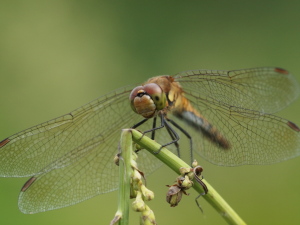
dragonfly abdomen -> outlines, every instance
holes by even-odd
[[[203,117],[199,114],[199,115],[191,111],[186,111],[184,110],[179,113],[180,112],[174,112],[174,115],[179,118],[186,122],[189,126],[193,127],[195,130],[199,131],[207,138],[211,141],[219,146],[224,149],[228,149],[230,148],[230,144],[228,140],[221,134],[217,128],[210,123]]]

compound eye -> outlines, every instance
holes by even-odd
[[[149,95],[155,104],[156,106],[156,110],[161,110],[165,108],[166,106],[166,96],[165,94],[160,87],[160,86],[155,83],[149,83],[151,84],[146,84],[144,87],[145,92]]]
[[[130,103],[132,110],[136,113],[138,113],[134,105],[134,100],[137,96],[141,94],[141,92],[145,92],[144,89],[144,87],[142,86],[138,86],[134,88],[131,92],[129,97]]]

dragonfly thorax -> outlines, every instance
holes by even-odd
[[[159,85],[154,83],[150,83],[143,86],[139,86],[133,89],[131,93],[129,98],[133,111],[141,115],[146,118],[151,118],[155,116],[157,111],[164,109],[166,106],[166,96],[163,92]]]

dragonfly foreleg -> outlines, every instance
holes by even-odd
[[[166,127],[167,130],[172,140],[171,142],[167,143],[162,145],[158,151],[157,151],[153,153],[158,154],[161,150],[162,148],[171,144],[175,143],[176,149],[177,147],[178,156],[180,157],[178,141],[179,139],[179,137],[175,130],[169,125],[165,118],[164,114],[161,112],[159,112],[159,115],[161,119],[161,125],[158,127],[156,127],[156,117],[153,118],[153,124],[152,129],[148,130],[142,133],[144,134],[150,132],[152,132],[151,139],[153,139],[154,141],[155,135],[155,131],[164,127]]]
[[[134,129],[138,127],[147,121],[148,121],[148,118],[144,119],[138,123],[132,126],[131,128]]]
[[[159,113],[159,115],[161,118],[161,125],[158,127],[152,127],[152,129],[147,130],[142,133],[145,134],[151,132],[152,132],[152,136],[154,136],[153,133],[154,131],[162,128],[165,127],[164,121],[165,122],[163,118],[164,118],[164,115],[161,113]],[[154,117],[155,121],[155,123],[153,120],[153,126],[156,126],[156,117]]]

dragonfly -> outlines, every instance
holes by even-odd
[[[214,164],[224,166],[235,166],[253,164],[270,164],[300,156],[300,128],[294,123],[273,114],[286,107],[299,96],[300,88],[296,80],[287,70],[274,67],[263,67],[250,69],[234,70],[196,70],[184,72],[172,76],[164,75],[151,78],[140,86],[132,85],[114,91],[78,108],[67,114],[32,127],[15,134],[5,139],[0,142],[0,177],[31,177],[22,187],[19,197],[19,209],[24,213],[35,213],[64,207],[75,204],[100,194],[116,190],[118,185],[118,168],[113,164],[113,159],[118,150],[118,143],[121,129],[139,124],[138,129],[142,131],[153,130],[153,118],[161,117],[176,133],[172,133],[169,129],[155,129],[155,141],[163,145],[168,140],[178,143],[175,134],[183,131],[185,135],[190,135],[193,145],[193,151],[203,158]],[[146,151],[139,151],[139,167],[146,175],[151,173],[161,166],[161,162]]]

